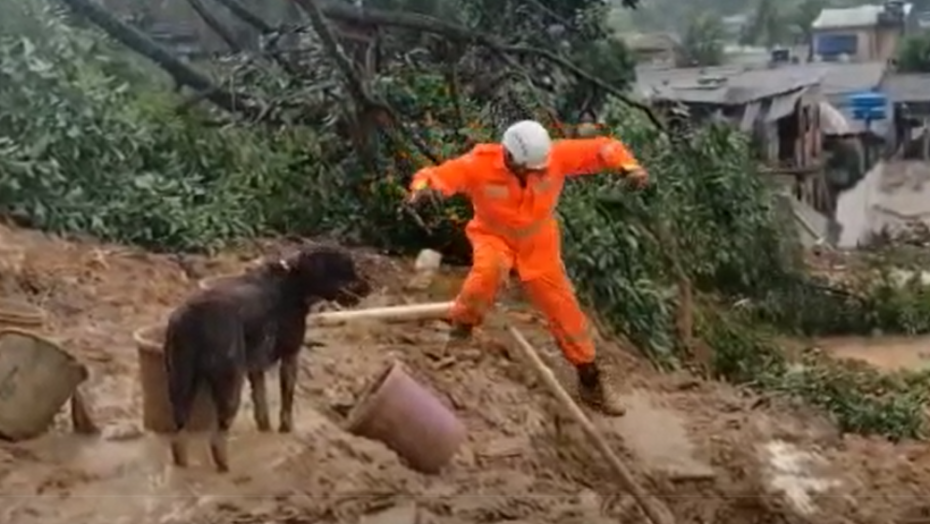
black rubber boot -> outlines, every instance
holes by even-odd
[[[462,347],[467,344],[471,339],[474,326],[466,324],[452,322],[451,327],[446,344],[446,349]]]
[[[619,395],[605,378],[603,372],[596,362],[576,366],[579,384],[579,396],[584,403],[608,416],[623,416],[626,411],[619,399]]]

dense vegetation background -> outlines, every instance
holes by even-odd
[[[916,283],[902,290],[874,271],[840,288],[809,276],[790,220],[783,216],[751,154],[747,137],[726,126],[684,127],[672,135],[647,108],[624,97],[634,74],[626,49],[605,23],[607,6],[595,1],[561,0],[506,1],[380,0],[361,11],[345,4],[298,1],[299,10],[266,1],[254,12],[233,0],[189,0],[190,12],[227,47],[223,52],[184,52],[146,37],[143,22],[116,16],[118,9],[84,0],[26,0],[0,5],[0,210],[22,223],[60,233],[79,233],[163,251],[206,251],[261,235],[333,235],[348,243],[364,243],[402,254],[431,246],[463,259],[469,255],[460,230],[470,211],[462,200],[417,213],[399,204],[409,177],[419,167],[462,152],[476,142],[494,140],[509,121],[530,117],[546,122],[557,136],[574,135],[579,115],[594,112],[606,124],[602,130],[624,138],[651,171],[655,183],[645,192],[627,192],[612,173],[568,185],[559,213],[565,227],[565,259],[584,299],[611,331],[624,335],[659,366],[703,365],[715,377],[801,398],[832,413],[844,429],[901,438],[923,436],[928,375],[917,373],[886,376],[858,366],[836,363],[811,352],[791,361],[774,343],[780,335],[930,331],[930,310],[925,289]],[[644,0],[643,13],[660,8],[664,0]]]

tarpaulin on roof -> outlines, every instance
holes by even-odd
[[[761,111],[761,102],[756,101],[749,104],[745,107],[740,125],[740,130],[747,132],[752,131],[754,125]]]
[[[821,129],[825,135],[848,135],[854,132],[852,127],[841,111],[828,102],[822,100],[819,104]]]
[[[765,117],[765,122],[772,122],[785,117],[793,113],[798,101],[803,94],[804,90],[802,89],[777,97],[773,98]]]

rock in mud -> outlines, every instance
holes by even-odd
[[[441,266],[442,258],[441,254],[433,250],[425,249],[420,252],[415,262],[415,275],[407,285],[407,288],[413,290],[426,290],[432,283]]]
[[[774,492],[781,493],[797,512],[805,516],[813,516],[818,510],[813,498],[817,495],[826,493],[840,485],[839,481],[828,476],[829,464],[823,457],[816,453],[802,449],[784,441],[774,440],[765,444],[762,450],[767,467],[768,486]]]
[[[144,433],[142,429],[136,424],[129,422],[122,422],[110,425],[104,428],[102,432],[102,436],[105,440],[112,441],[123,441],[134,440],[142,437]]]

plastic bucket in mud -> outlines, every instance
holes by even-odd
[[[466,428],[456,416],[425,388],[419,384],[405,371],[400,363],[395,361],[390,364],[368,384],[359,401],[348,415],[347,428],[351,433],[382,442],[405,460],[411,468],[424,473],[437,473],[448,463],[465,440]]]
[[[57,413],[74,393],[78,385],[88,377],[87,369],[72,356],[54,343],[29,331],[12,328],[2,328],[0,332],[0,437],[15,441],[27,439],[40,435],[48,429]]]
[[[224,282],[229,281],[240,276],[242,274],[226,274],[224,275],[219,275],[205,278],[198,281],[198,285],[199,289],[204,290],[210,289],[216,287]]]
[[[0,330],[6,327],[31,331],[40,331],[44,326],[46,319],[46,313],[43,309],[24,302],[4,299],[0,299]]]
[[[158,433],[170,433],[175,431],[167,385],[167,377],[163,346],[165,326],[149,326],[136,331],[133,335],[137,348],[143,399],[143,428]],[[214,429],[216,422],[215,408],[205,388],[201,388],[198,392],[189,420],[186,426],[186,431],[208,431]]]

